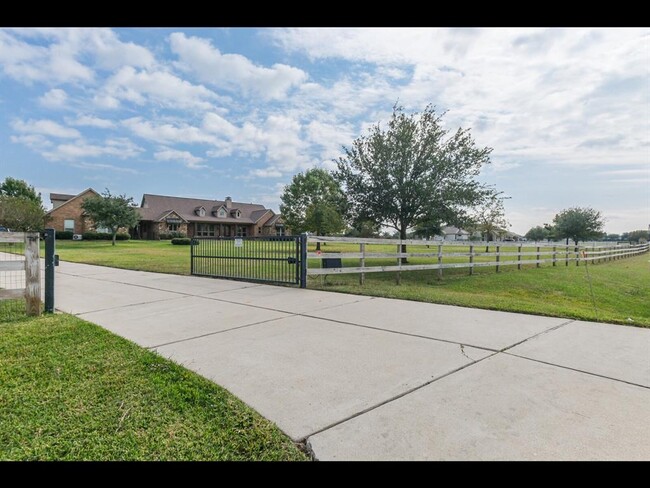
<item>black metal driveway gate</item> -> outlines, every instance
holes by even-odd
[[[274,284],[287,284],[298,285],[302,288],[306,288],[307,244],[306,234],[294,236],[219,237],[201,237],[192,239],[191,252],[191,275]]]

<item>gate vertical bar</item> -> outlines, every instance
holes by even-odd
[[[45,253],[45,301],[44,308],[46,313],[54,313],[55,307],[54,291],[55,289],[55,251],[56,247],[55,236],[55,229],[51,228],[44,229]]]
[[[304,233],[300,235],[300,274],[300,288],[306,288],[307,276],[307,234]]]

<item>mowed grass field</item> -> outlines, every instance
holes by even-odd
[[[0,460],[306,460],[307,456],[278,428],[224,389],[196,374],[95,325],[66,314],[44,315],[35,318],[7,316],[0,305],[0,454]]]
[[[563,254],[558,254],[557,266],[546,263],[537,268],[532,264],[526,264],[526,260],[535,259],[534,255],[522,257],[522,269],[518,270],[516,266],[502,266],[498,274],[492,266],[475,268],[473,276],[468,276],[468,268],[444,269],[442,279],[438,279],[438,270],[401,272],[401,285],[396,285],[396,272],[367,273],[365,285],[360,287],[358,274],[321,276],[308,277],[308,287],[325,290],[473,307],[650,327],[650,253],[645,253],[634,257],[576,267],[575,262],[564,265]],[[59,241],[57,251],[63,260],[138,270],[182,274],[190,274],[190,246],[172,246],[169,241],[138,241],[118,242],[114,248],[107,242],[89,242]],[[328,243],[321,247],[321,252],[358,252],[359,246],[354,244]],[[396,252],[396,245],[366,245],[366,252],[383,253]],[[397,260],[388,258],[367,258],[366,266],[395,265]],[[407,252],[437,253],[437,245],[430,246],[408,246]],[[433,257],[411,257],[408,264],[436,263],[437,259]],[[463,253],[470,249],[466,246],[450,246],[444,251]],[[467,257],[445,257],[443,263],[467,262]],[[345,267],[359,266],[359,259],[342,259]],[[495,261],[493,256],[476,256],[475,262]],[[501,252],[515,252],[517,245],[502,245]],[[309,267],[321,267],[321,259],[309,259]],[[485,247],[475,246],[475,252],[485,252]],[[309,244],[309,252],[315,251],[315,244]],[[523,248],[527,252],[535,252],[535,248]],[[516,257],[505,257],[501,260],[516,260]],[[490,253],[496,248],[490,245]]]

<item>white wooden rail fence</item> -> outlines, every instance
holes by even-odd
[[[476,267],[495,267],[498,273],[501,266],[517,266],[520,270],[522,264],[534,264],[538,267],[543,263],[551,263],[554,267],[560,262],[567,266],[574,261],[578,267],[581,262],[603,262],[632,256],[649,251],[649,244],[629,245],[618,245],[614,243],[587,243],[576,246],[556,243],[508,242],[437,241],[354,238],[319,236],[308,236],[308,243],[338,243],[355,244],[359,246],[359,252],[307,252],[308,259],[334,258],[359,260],[359,266],[328,268],[307,268],[307,275],[361,274],[360,281],[363,285],[365,273],[378,272],[395,272],[425,270],[437,270],[440,277],[444,268],[468,268],[471,275]],[[396,260],[396,265],[366,266],[366,259],[389,258]],[[390,245],[395,247],[396,251],[392,253],[366,251],[366,245]],[[401,258],[436,258],[436,262],[427,264],[403,264]],[[407,252],[401,252],[402,245],[413,246],[428,246],[432,252]],[[444,262],[445,258],[463,258],[467,258],[467,262]],[[491,261],[475,261],[475,257],[494,257]],[[469,247],[469,251],[454,252],[452,248]],[[500,251],[503,247],[510,248],[515,247],[518,251]],[[494,252],[482,252],[486,247],[495,248]],[[532,256],[536,259],[521,259]],[[505,261],[500,258],[510,258]]]
[[[10,283],[13,285],[16,280],[2,279],[2,275],[13,272],[17,275],[21,286],[17,288],[0,289],[0,301],[12,299],[26,299],[26,314],[31,315],[39,315],[41,311],[41,291],[39,250],[40,238],[39,234],[34,232],[27,233],[17,232],[0,232],[0,286]],[[8,244],[24,244],[24,255],[17,255]]]

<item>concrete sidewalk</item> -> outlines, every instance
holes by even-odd
[[[646,329],[405,301],[202,278],[149,273],[63,262],[57,270],[56,308],[97,324],[173,360],[222,385],[279,426],[295,440],[305,440],[320,460],[447,460],[650,459],[650,330]]]

